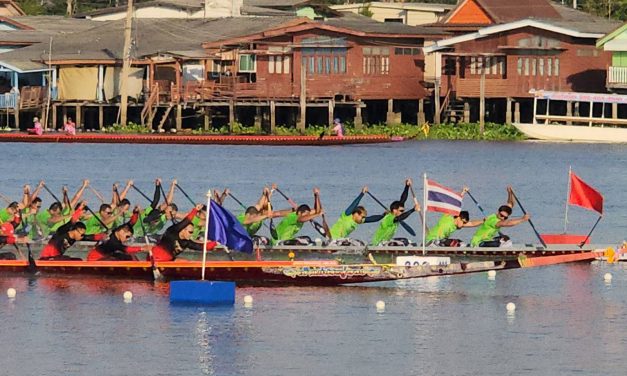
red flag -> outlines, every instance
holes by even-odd
[[[571,205],[579,206],[587,209],[596,211],[602,215],[603,213],[603,197],[600,192],[599,192],[584,182],[583,180],[573,173],[570,174],[570,190],[568,202]]]

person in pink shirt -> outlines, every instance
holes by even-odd
[[[343,126],[339,118],[335,118],[337,119],[334,119],[334,125],[332,129],[338,138],[342,138],[344,137],[343,132]]]
[[[34,125],[33,128],[31,128],[27,129],[28,134],[31,134],[41,136],[43,133],[43,128],[38,118],[36,116],[33,120]]]
[[[76,135],[76,124],[73,122],[71,117],[68,117],[66,122],[64,125],[64,130],[67,135]]]

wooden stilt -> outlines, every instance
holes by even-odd
[[[590,120],[589,123],[589,127],[593,126],[592,125],[593,111],[593,105],[594,105],[592,101],[590,101],[589,104],[589,116]]]
[[[546,109],[545,114],[546,116],[544,124],[547,125],[549,124],[549,120],[550,106],[550,99],[547,99],[546,102]]]
[[[482,72],[480,82],[480,102],[479,117],[480,133],[482,134],[484,133],[485,123],[485,70],[483,66],[482,67]]]
[[[15,128],[19,130],[20,128],[19,110],[19,106],[15,108],[14,112],[14,116]]]
[[[328,103],[328,125],[331,126],[333,125],[334,117],[334,102],[333,100],[329,100]]]
[[[424,99],[420,99],[418,102],[418,108],[417,123],[419,126],[424,124],[426,122],[424,108]]]
[[[306,125],[306,103],[307,99],[306,92],[306,88],[307,84],[306,79],[306,69],[304,61],[301,65],[300,74],[300,91],[299,102],[300,118],[298,124],[298,128],[302,134],[304,133]]]
[[[567,101],[566,105],[566,115],[567,117],[571,117],[572,116],[572,112],[573,102],[571,101]],[[572,121],[570,120],[569,120],[565,123],[568,125],[572,125]]]
[[[262,108],[259,106],[258,105],[255,109],[254,126],[256,133],[260,133],[261,132],[262,122]]]
[[[270,134],[274,134],[275,133],[276,123],[276,104],[274,100],[270,100]]]
[[[51,108],[52,108],[52,128],[55,130],[57,130],[57,105],[55,105],[53,104]]]
[[[534,125],[537,124],[537,117],[536,119],[537,111],[537,98],[538,97],[534,96],[533,105],[533,123]]]
[[[204,107],[204,129],[205,131],[209,131],[211,128],[211,109],[209,106],[205,106],[207,107]]]
[[[520,102],[518,101],[517,100],[514,104],[514,120],[516,123],[520,123],[521,119],[520,114]]]
[[[574,109],[573,113],[574,117],[580,117],[580,102],[575,102],[574,105]]]
[[[612,119],[617,119],[618,117],[618,103],[612,103]]]
[[[470,104],[466,99],[464,102],[463,119],[464,123],[470,123]]]
[[[506,100],[506,112],[505,123],[507,124],[511,124],[512,122],[512,103],[513,99],[509,97]]]
[[[76,108],[76,118],[75,120],[76,124],[76,128],[85,130],[85,129],[82,123],[82,106],[80,105],[76,105],[75,110]]]
[[[440,107],[440,80],[436,80],[434,90],[434,124],[440,124],[441,120]]]

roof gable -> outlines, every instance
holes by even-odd
[[[492,24],[493,22],[488,13],[478,4],[476,0],[466,0],[459,4],[459,6],[452,11],[450,16],[445,21],[445,23],[450,24]]]
[[[548,0],[463,0],[451,12],[444,23],[453,24],[483,24],[504,23],[526,18],[545,19],[561,19],[560,15],[551,4]]]
[[[627,23],[625,23],[597,41],[596,48],[606,47],[606,44],[610,43],[616,39],[624,40],[627,39]]]

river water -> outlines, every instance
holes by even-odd
[[[500,272],[492,282],[483,274],[335,288],[238,288],[235,307],[211,308],[169,306],[167,285],[106,278],[49,278],[0,276],[0,292],[12,286],[18,291],[15,301],[0,296],[0,314],[5,323],[0,333],[0,373],[4,375],[367,375],[586,374],[624,375],[622,360],[627,338],[622,330],[627,323],[627,279],[622,265],[580,264]],[[332,222],[365,185],[387,205],[400,195],[405,177],[414,178],[417,195],[422,196],[421,176],[425,171],[430,178],[454,188],[466,185],[489,213],[506,200],[505,186],[511,184],[541,233],[563,231],[568,166],[604,194],[606,214],[592,237],[595,243],[619,244],[625,237],[626,211],[624,195],[627,146],[540,143],[436,142],[430,141],[361,146],[321,147],[283,147],[3,144],[7,161],[0,192],[17,198],[24,183],[35,185],[42,177],[53,190],[64,184],[75,190],[84,177],[102,192],[108,191],[112,182],[131,178],[149,195],[154,177],[177,178],[186,191],[201,202],[207,189],[229,187],[237,197],[248,204],[258,198],[263,184],[275,182],[297,202],[312,203],[311,187],[320,187],[322,202]],[[579,208],[569,208],[569,232],[586,233],[597,218],[595,214]],[[518,243],[537,243],[528,223],[506,230]],[[367,240],[376,228],[365,224],[355,234]],[[362,200],[371,214],[381,211],[370,198]],[[482,216],[471,200],[464,204],[474,218]],[[122,295],[127,289],[134,293],[133,303],[123,303]],[[518,305],[515,314],[506,314],[505,306],[509,301]],[[253,295],[253,308],[243,307],[243,296]],[[175,201],[184,209],[191,207],[179,193]],[[375,302],[386,301],[385,312],[376,312]],[[288,205],[278,196],[274,198],[275,209]],[[132,191],[128,198],[143,204],[141,197]],[[417,216],[406,221],[420,231]],[[609,271],[615,278],[606,284],[602,276]],[[237,205],[229,200],[225,206],[237,212]],[[470,238],[471,231],[461,231],[461,238]],[[86,193],[87,199],[96,204],[93,194]],[[307,225],[303,234],[315,235]],[[429,214],[429,222],[434,223],[438,216]],[[44,193],[45,204],[51,201]]]

